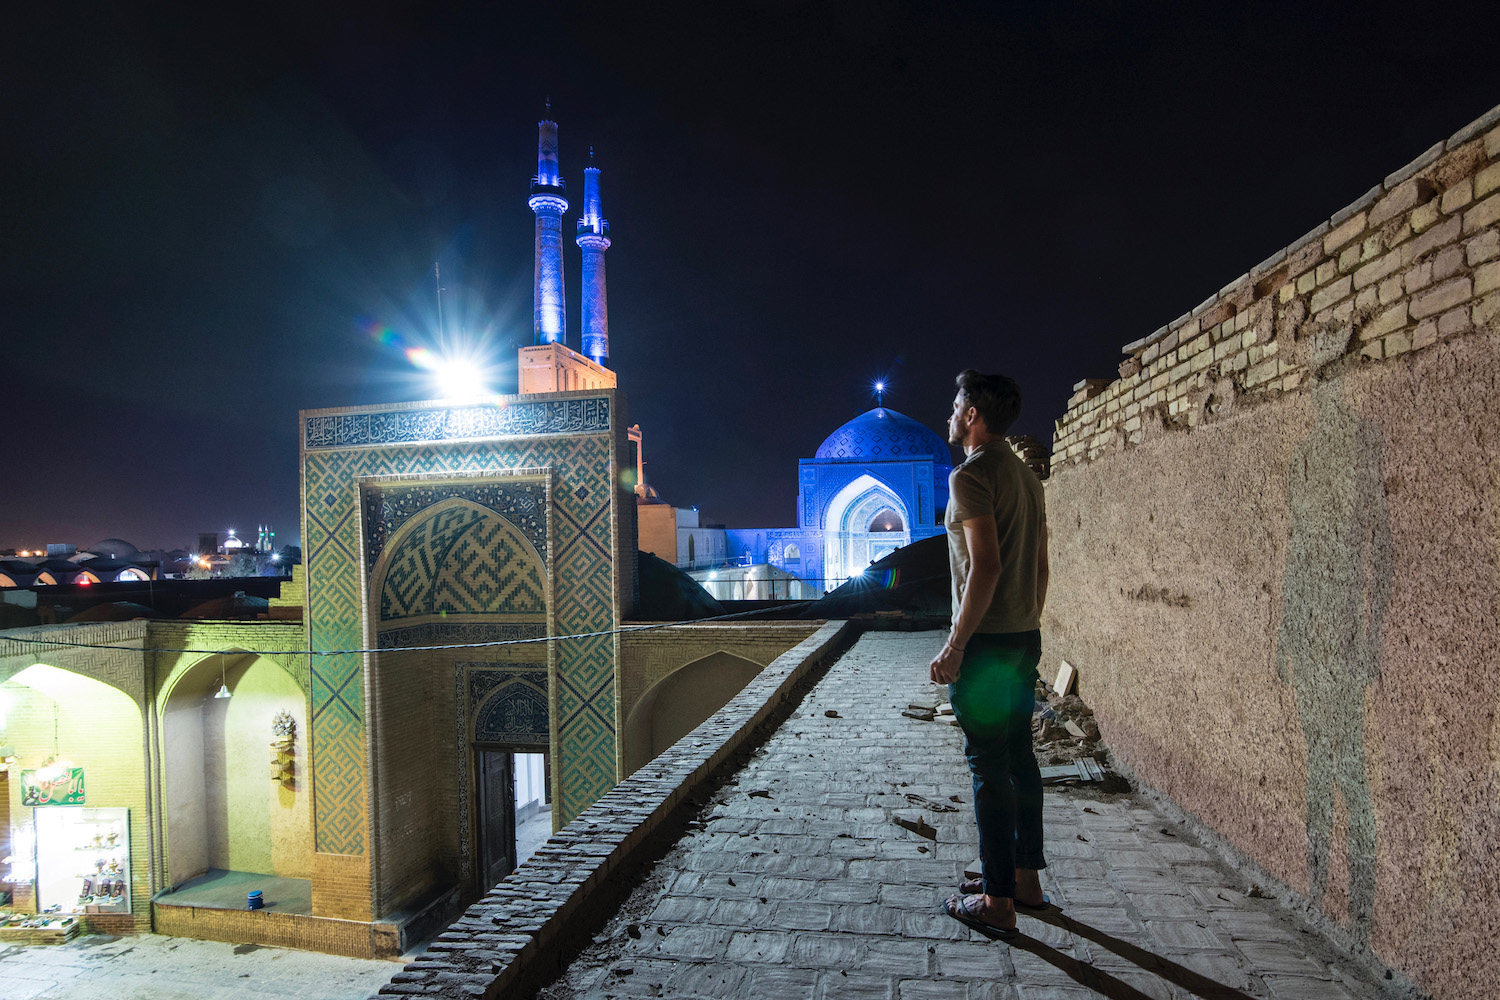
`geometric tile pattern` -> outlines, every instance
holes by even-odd
[[[544,555],[547,547],[545,510],[546,490],[544,482],[522,480],[514,482],[456,482],[403,486],[371,485],[364,488],[367,569],[372,569],[392,534],[413,517],[448,499],[461,498],[499,514],[521,531],[536,551]]]
[[[383,595],[365,594],[371,536],[361,539],[362,504],[372,486],[384,491],[423,483],[395,477],[438,477],[446,481],[493,472],[551,472],[548,515],[539,522],[507,510],[497,519],[483,513],[463,530],[465,518],[455,515],[455,547],[474,529],[503,531],[492,537],[542,554],[550,574],[552,634],[606,631],[618,626],[613,462],[616,456],[611,395],[448,409],[398,407],[303,414],[302,502],[308,633],[312,651],[360,649],[366,641],[366,607],[378,616]],[[557,807],[565,823],[614,785],[615,772],[614,690],[618,642],[613,636],[550,643],[549,719]],[[359,654],[311,657],[311,686],[316,851],[356,855],[369,852],[364,701],[365,659]],[[478,534],[472,544],[455,552],[472,562],[448,574],[432,571],[432,601],[473,601],[493,590],[493,601],[534,602],[535,578],[505,581],[498,560],[482,561]],[[379,542],[383,547],[414,515],[392,509]],[[464,627],[402,616],[384,623],[406,622],[418,629]],[[535,524],[547,523],[548,544],[534,546]],[[406,626],[398,645],[419,644]],[[391,598],[398,607],[421,587]]]
[[[877,407],[855,418],[834,431],[817,450],[815,458],[825,460],[834,459],[878,461],[931,458],[940,465],[951,462],[948,446],[934,431],[917,421],[893,410]]]
[[[377,646],[381,649],[396,649],[408,647],[509,642],[542,638],[548,633],[545,623],[517,623],[503,624],[483,622],[456,622],[438,621],[397,628],[384,625],[379,633]]]
[[[499,516],[449,501],[450,506],[438,506],[435,513],[417,522],[386,555],[385,571],[375,577],[379,590],[379,618],[382,624],[417,617],[451,614],[502,614],[545,615],[545,566],[512,525]]]

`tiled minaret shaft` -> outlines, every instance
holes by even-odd
[[[537,174],[532,178],[528,205],[535,214],[534,327],[535,343],[566,342],[565,285],[561,244],[562,218],[568,207],[558,161],[557,123],[544,119],[539,124],[539,157]]]
[[[608,359],[608,320],[605,255],[610,246],[608,221],[602,216],[599,181],[600,170],[592,165],[592,149],[589,166],[585,168],[583,213],[577,224],[577,242],[582,254],[581,339],[583,353],[602,366]]]

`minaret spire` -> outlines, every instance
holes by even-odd
[[[608,222],[602,215],[599,181],[600,169],[594,166],[594,152],[591,146],[589,154],[589,165],[585,168],[583,212],[577,224],[577,243],[582,253],[581,333],[583,353],[603,367],[608,359],[608,319],[606,286],[605,253],[611,245]]]
[[[546,105],[548,117],[539,122],[539,155],[537,172],[531,181],[528,205],[535,214],[534,321],[534,343],[566,342],[565,292],[564,271],[561,247],[561,220],[568,207],[558,160],[557,123],[550,119],[550,97]]]

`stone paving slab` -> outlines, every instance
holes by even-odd
[[[91,935],[55,946],[0,946],[0,1000],[232,1000],[286,998],[301,1000],[363,1000],[401,968],[397,962],[347,958],[303,951],[151,935],[124,937]]]
[[[1022,937],[1010,943],[990,941],[941,914],[940,907],[977,853],[967,773],[956,728],[901,717],[908,704],[941,700],[945,693],[926,681],[926,665],[942,644],[944,633],[872,632],[846,653],[744,768],[716,792],[711,803],[561,977],[536,994],[543,1000],[655,997],[766,1000],[820,998],[1031,1000],[1174,998],[1374,998],[1384,995],[1325,940],[1305,929],[1275,901],[1247,896],[1244,880],[1136,795],[1049,788],[1044,807],[1049,865],[1042,886],[1064,909],[1041,917],[1021,916]],[[937,833],[933,841],[896,825],[894,817],[921,816]],[[910,795],[921,796],[938,809],[915,806]]]

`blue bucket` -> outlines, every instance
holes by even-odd
[[[256,890],[247,893],[247,908],[251,910],[256,910],[264,907],[264,903],[262,891]]]

